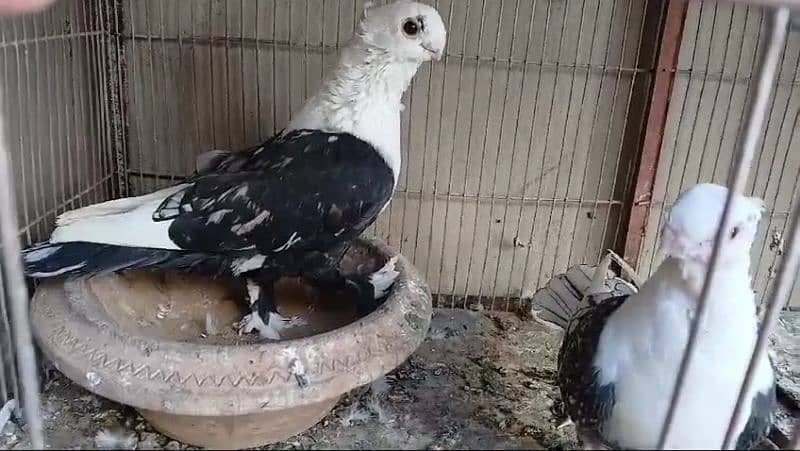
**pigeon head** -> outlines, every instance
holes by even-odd
[[[703,183],[694,186],[680,196],[670,211],[668,220],[662,231],[661,249],[669,257],[704,265],[709,263],[716,233],[720,223],[728,191],[726,187],[710,183]],[[759,199],[740,195],[736,195],[733,200],[728,227],[724,234],[719,261],[720,265],[727,265],[750,261],[749,254],[764,207],[763,201]]]
[[[387,53],[402,61],[421,63],[432,59],[439,60],[443,56],[446,40],[446,30],[442,19],[435,8],[421,3],[404,0],[400,0],[383,6],[367,6],[364,12],[364,17],[360,23],[360,29],[359,36],[373,48]]]

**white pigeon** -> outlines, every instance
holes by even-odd
[[[633,449],[654,449],[657,445],[689,334],[728,191],[725,187],[703,182],[683,193],[671,210],[662,232],[661,250],[667,258],[635,294],[612,297],[593,304],[590,296],[580,305],[557,305],[544,298],[533,308],[554,317],[569,318],[557,325],[567,330],[558,357],[558,379],[566,411],[577,427],[580,438],[589,445]],[[709,294],[706,319],[702,325],[667,447],[679,449],[720,449],[757,339],[758,321],[750,274],[750,251],[763,209],[763,201],[737,195],[732,205],[730,227],[726,230],[715,276]],[[736,426],[737,450],[758,445],[768,432],[775,403],[775,375],[770,360],[765,356],[758,364],[753,385],[746,398],[744,421]]]
[[[422,63],[442,57],[446,39],[445,25],[436,9],[412,1],[398,1],[387,5],[367,8],[354,37],[342,51],[338,64],[285,129],[262,144],[240,152],[211,151],[197,159],[197,172],[176,185],[144,196],[114,200],[61,214],[49,242],[24,252],[27,274],[35,278],[92,276],[132,268],[165,269],[240,276],[246,281],[249,314],[239,323],[240,332],[258,331],[265,338],[278,339],[287,320],[277,313],[272,287],[278,277],[302,275],[321,288],[351,291],[362,315],[377,307],[376,299],[385,295],[397,275],[394,258],[371,275],[343,276],[337,266],[352,240],[360,235],[388,205],[399,176],[401,153],[400,125],[401,97]]]

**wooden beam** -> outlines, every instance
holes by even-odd
[[[661,152],[662,142],[668,114],[673,84],[675,79],[684,26],[688,8],[689,0],[668,0],[667,10],[660,44],[654,84],[651,94],[638,168],[635,175],[635,187],[630,209],[624,252],[625,259],[637,268],[641,246],[646,230],[647,220]]]

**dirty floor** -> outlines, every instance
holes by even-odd
[[[563,422],[557,390],[554,386],[555,359],[561,335],[533,321],[526,321],[510,313],[488,313],[463,310],[436,310],[427,339],[410,359],[386,377],[346,395],[327,418],[308,431],[285,442],[269,446],[264,449],[575,449],[573,426],[557,427]],[[133,409],[96,397],[53,371],[43,392],[43,411],[49,448],[84,448],[190,449],[185,446],[153,431]],[[778,358],[795,363],[800,361],[797,314],[778,341]],[[26,447],[24,428],[9,421],[0,437],[0,449]],[[780,429],[787,430],[797,417],[797,410],[782,408]],[[784,376],[796,381],[800,380],[794,365],[784,365]],[[797,395],[794,384],[782,397],[786,401]]]

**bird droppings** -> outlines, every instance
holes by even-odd
[[[219,320],[211,312],[207,312],[205,316],[205,321],[204,328],[206,336],[213,336],[218,334],[220,330],[219,329]]]
[[[370,413],[356,403],[351,405],[343,411],[340,417],[340,424],[345,427],[350,427],[355,425],[362,424],[370,418]]]
[[[136,448],[143,449],[141,446],[137,447],[139,441],[135,434],[122,428],[118,427],[117,428],[107,429],[104,428],[97,432],[94,441],[95,446],[100,449],[132,449]]]
[[[94,372],[87,372],[85,377],[88,382],[91,386],[95,386],[99,385],[102,381],[101,377],[96,373]]]
[[[294,375],[299,387],[304,388],[309,385],[309,380],[305,373],[305,368],[301,361],[295,358],[290,362],[289,369],[290,374]]]
[[[171,304],[159,304],[157,307],[156,318],[160,320],[166,319],[172,309],[172,308]]]
[[[514,314],[494,313],[477,314],[463,310],[436,310],[428,337],[408,360],[386,376],[344,395],[328,416],[306,432],[264,449],[575,449],[575,427],[565,420],[560,396],[554,384],[556,355],[561,338],[560,333],[532,321],[523,321]],[[42,411],[50,448],[96,448],[95,438],[102,430],[115,431],[119,436],[132,437],[128,449],[195,449],[158,433],[133,409],[93,395],[52,369],[50,378],[43,378],[44,386]],[[790,324],[782,318],[784,333],[778,342],[777,363],[783,378],[797,376],[797,370],[786,367],[785,360],[794,358],[800,345],[800,320]],[[0,436],[0,449],[25,448],[27,441],[24,431],[12,419]],[[782,414],[783,430],[791,430],[792,414]]]

